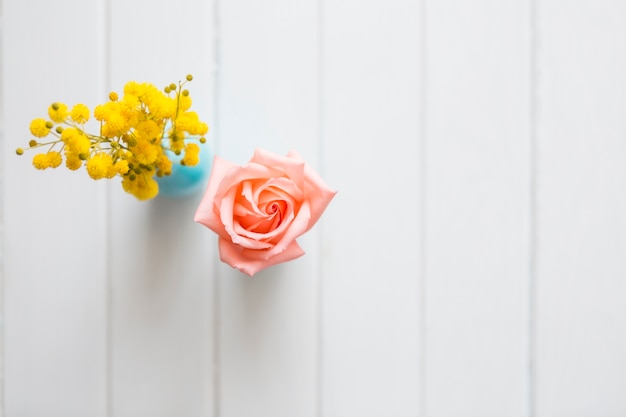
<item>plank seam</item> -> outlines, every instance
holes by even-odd
[[[4,206],[1,202],[5,202],[4,193],[4,169],[0,168],[0,417],[5,415],[5,342],[5,325],[4,320],[5,316],[4,275]],[[4,97],[2,85],[3,85],[3,71],[0,70],[0,145],[5,145],[4,128]],[[0,63],[4,61],[2,43],[4,32],[3,9],[4,5],[3,0],[0,0]],[[0,146],[0,159],[4,158],[4,154],[6,151],[5,146]]]
[[[106,341],[105,356],[106,377],[105,386],[105,405],[106,409],[104,415],[108,417],[112,417],[113,413],[113,304],[113,279],[110,266],[112,263],[112,250],[113,240],[111,210],[111,187],[108,183],[105,188],[105,239],[106,243],[105,252],[105,283],[106,287],[105,314],[105,335]],[[111,28],[111,4],[110,0],[102,0],[102,6],[104,10],[103,17],[104,21],[102,38],[104,59],[104,72],[103,81],[105,90],[104,94],[111,90],[111,52],[110,48]]]
[[[530,91],[529,110],[529,214],[529,243],[528,300],[529,304],[528,317],[528,379],[527,383],[528,397],[528,417],[536,416],[536,388],[535,384],[536,376],[536,286],[537,260],[537,151],[538,133],[537,129],[538,109],[538,64],[537,49],[538,45],[537,8],[536,0],[529,0],[529,87]]]
[[[219,261],[216,257],[213,266],[213,317],[213,356],[212,360],[213,364],[213,404],[212,411],[214,417],[220,417],[221,411],[221,389],[220,380],[221,376],[220,365],[221,360],[220,343],[221,320],[220,285]],[[213,6],[214,46],[214,60],[215,58],[213,79],[214,87],[214,123],[216,127],[215,132],[215,154],[219,154],[220,144],[220,136],[219,132],[220,128],[220,97],[221,62],[220,58],[221,48],[220,4],[219,0],[214,0]]]
[[[318,257],[316,307],[317,324],[316,329],[317,334],[316,359],[315,403],[316,409],[314,414],[318,417],[322,417],[324,401],[323,393],[324,359],[323,345],[324,339],[323,316],[324,277],[322,272],[323,268],[324,240],[325,235],[323,224],[319,224],[317,243],[318,249]],[[324,176],[324,170],[325,166],[324,161],[324,90],[325,85],[324,82],[324,14],[325,8],[324,0],[318,0],[318,35],[317,33],[318,41],[318,110],[318,163],[320,175]]]
[[[418,398],[419,403],[417,408],[419,417],[426,417],[427,413],[426,402],[427,361],[426,322],[426,263],[427,255],[426,251],[427,235],[426,191],[427,187],[426,177],[427,173],[427,161],[426,157],[427,139],[427,95],[428,91],[427,56],[427,0],[422,0],[419,17],[421,26],[418,43],[420,47],[420,91],[417,92],[420,98],[419,132],[421,136],[420,145],[419,191],[420,219],[420,244],[419,251],[420,265],[418,279],[418,286],[420,305],[418,322],[419,326],[419,344],[420,350],[418,360],[419,389]]]

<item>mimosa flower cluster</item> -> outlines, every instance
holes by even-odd
[[[188,90],[183,87],[194,78],[188,74],[185,80],[177,84],[173,83],[161,90],[149,83],[128,82],[124,87],[122,98],[115,92],[109,93],[109,101],[94,108],[93,117],[100,125],[99,134],[86,132],[85,124],[91,119],[91,111],[85,104],[77,104],[70,108],[64,103],[52,103],[48,109],[49,119],[37,118],[30,123],[30,131],[34,138],[30,140],[28,149],[41,149],[46,152],[35,154],[32,162],[36,169],[58,168],[65,160],[65,166],[71,170],[77,170],[84,166],[89,176],[95,180],[121,177],[123,189],[140,200],[153,199],[160,191],[155,177],[171,175],[173,162],[168,156],[168,150],[181,157],[180,164],[187,166],[197,165],[199,161],[200,145],[206,142],[205,136],[209,130],[208,125],[200,120],[197,113],[190,110],[192,101]],[[20,155],[24,154],[24,149],[19,148],[15,151]]]

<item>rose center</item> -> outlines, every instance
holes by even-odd
[[[267,203],[265,207],[265,211],[273,220],[274,227],[278,227],[282,221],[283,215],[286,210],[287,205],[285,201],[279,200],[275,200]]]
[[[269,192],[262,192],[259,196],[256,209],[252,207],[253,202],[249,201],[246,203],[250,205],[248,209],[243,204],[238,206],[235,217],[238,223],[246,230],[252,232],[265,234],[277,229],[288,216],[289,206],[289,202]]]
[[[268,214],[272,214],[276,213],[279,209],[278,203],[274,202],[268,207],[267,212]]]

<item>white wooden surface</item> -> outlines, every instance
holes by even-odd
[[[536,305],[536,410],[538,416],[569,415],[593,415],[617,416],[626,414],[626,225],[626,120],[626,86],[623,75],[626,70],[626,9],[621,1],[579,2],[570,3],[546,2],[537,6],[537,28],[545,34],[540,40],[537,56],[539,67],[537,95],[537,244]]]
[[[529,1],[506,2],[446,0],[426,3],[426,25],[425,158],[425,270],[426,362],[425,367],[426,415],[528,416],[528,372],[529,270],[530,120]]]
[[[76,1],[65,0],[58,2],[2,2],[2,51],[3,111],[2,166],[3,190],[2,249],[4,366],[3,371],[4,413],[8,415],[107,416],[107,242],[105,238],[107,226],[107,205],[105,184],[93,184],[83,176],[66,170],[46,173],[34,172],[29,160],[15,157],[14,147],[23,146],[28,136],[28,120],[46,114],[48,106],[54,101],[76,102],[97,100],[105,94],[104,28],[102,3],[98,1],[82,1],[78,12]],[[75,10],[75,18],[70,19],[67,10]]]
[[[421,11],[417,3],[403,0],[380,2],[362,2],[355,0],[324,2],[322,21],[323,25],[322,63],[323,75],[323,158],[326,178],[339,192],[323,224],[322,263],[321,399],[323,416],[416,416],[420,408],[420,377],[422,353],[420,343],[421,304],[420,283],[422,267],[420,229],[421,214],[420,92],[420,40]]]
[[[626,2],[606,0],[441,1],[273,0],[80,0],[0,0],[0,275],[1,307],[0,416],[213,417],[531,416],[626,416]],[[163,85],[194,73],[191,89],[195,107],[210,125],[211,152],[238,163],[246,163],[257,146],[281,153],[296,148],[338,193],[318,225],[300,241],[307,255],[249,278],[218,261],[215,235],[191,220],[200,196],[138,203],[116,183],[92,182],[81,172],[36,172],[27,157],[16,157],[14,149],[28,142],[28,124],[54,101],[97,103],[132,79]]]

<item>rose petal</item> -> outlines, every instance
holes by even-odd
[[[307,163],[305,166],[305,199],[309,201],[311,206],[311,218],[307,230],[313,227],[337,192],[326,185],[322,178]],[[300,155],[294,150],[291,150],[287,155],[296,159],[302,159]]]
[[[268,214],[261,216],[255,214],[251,214],[243,216],[237,216],[238,222],[246,231],[263,234],[269,233],[275,230],[282,222],[284,215],[287,211],[287,204],[284,200],[279,200],[268,205],[264,204],[260,208]],[[272,206],[273,211],[268,212],[268,208],[270,211]]]
[[[308,229],[308,225],[310,221],[310,207],[309,202],[305,200],[301,205],[298,213],[284,233],[274,247],[270,251],[270,255],[273,256],[282,251],[287,247]]]
[[[254,200],[258,202],[261,199],[259,195],[265,191],[272,191],[299,201],[303,198],[304,188],[299,187],[296,182],[289,178],[280,177],[282,178],[273,178],[269,179],[264,183],[255,189],[255,195]]]
[[[239,168],[239,166],[231,162],[225,160],[215,155],[213,162],[212,169],[205,193],[198,207],[194,216],[194,221],[204,225],[222,237],[228,236],[223,223],[221,222],[219,214],[215,211],[215,197],[218,189],[223,180],[231,170]]]
[[[231,187],[235,187],[244,182],[247,181],[259,179],[267,179],[277,177],[281,177],[285,175],[285,170],[274,167],[265,166],[251,162],[245,165],[229,171],[222,179],[221,183],[216,191],[216,200],[228,192]]]
[[[241,195],[245,201],[239,199],[237,204],[247,208],[250,215],[255,214],[262,216],[265,214],[258,208],[258,203],[255,198],[255,189],[259,187],[254,187],[255,183],[259,183],[262,181],[245,181],[242,185],[242,190]]]
[[[219,246],[219,256],[222,261],[250,276],[252,276],[261,270],[273,265],[294,259],[304,255],[304,252],[298,244],[294,241],[282,252],[270,258],[265,258],[267,253],[264,251],[255,251],[243,248],[233,244],[227,240],[220,238],[218,242]]]
[[[226,233],[226,235],[219,234],[222,238],[229,239],[235,244],[251,249],[267,249],[273,245],[261,241],[257,239],[252,239],[245,236],[238,232],[240,225],[235,220],[233,214],[235,203],[234,203],[237,192],[238,191],[236,187],[232,187],[228,192],[221,200],[218,204],[217,210],[219,213],[220,219]]]
[[[288,177],[293,180],[300,189],[303,189],[305,176],[305,161],[301,158],[295,158],[288,156],[282,156],[257,148],[255,151],[253,156],[249,162],[253,162],[272,167],[279,167],[285,170]]]
[[[239,229],[236,225],[235,231],[241,235],[249,238],[255,240],[257,240],[274,244],[276,240],[281,240],[283,234],[289,229],[294,218],[295,218],[293,210],[289,210],[286,216],[283,220],[280,226],[270,232],[266,233],[258,233],[249,230],[242,227]]]

